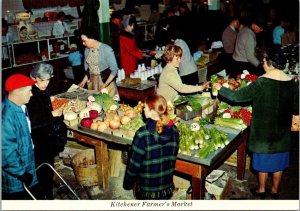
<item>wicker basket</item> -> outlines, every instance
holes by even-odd
[[[97,169],[95,162],[95,158],[94,151],[93,149],[88,149],[77,153],[72,159],[72,161],[71,161],[74,171],[77,182],[83,186],[87,187],[96,186],[99,184]]]

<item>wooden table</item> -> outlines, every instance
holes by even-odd
[[[216,157],[211,161],[209,165],[205,165],[200,163],[192,162],[182,159],[180,154],[177,158],[175,170],[189,175],[192,177],[192,199],[203,199],[205,192],[205,179],[208,174],[215,169],[222,165],[227,158],[237,149],[237,179],[242,180],[245,174],[246,154],[246,142],[248,138],[249,131],[247,130],[239,134],[231,143],[218,153]]]
[[[182,173],[190,175],[192,178],[192,199],[203,199],[205,191],[205,178],[212,170],[216,169],[237,149],[238,154],[237,163],[237,176],[239,180],[244,178],[246,158],[246,141],[248,137],[249,129],[247,129],[235,135],[230,135],[233,137],[229,144],[224,149],[220,149],[208,156],[210,158],[204,159],[198,158],[180,154],[178,154],[175,170]],[[84,129],[76,126],[74,127],[69,127],[69,135],[80,141],[95,147],[95,154],[98,173],[100,183],[99,184],[99,188],[108,188],[109,170],[108,144],[112,143],[116,144],[131,145],[132,140],[122,137],[111,134],[103,133],[89,129]]]

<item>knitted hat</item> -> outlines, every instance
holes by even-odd
[[[28,77],[22,74],[14,74],[7,78],[6,82],[5,83],[5,89],[6,91],[10,91],[24,87],[29,86],[30,86],[36,83],[37,82]]]

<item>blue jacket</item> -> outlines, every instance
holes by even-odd
[[[83,57],[79,51],[74,51],[76,52],[71,52],[68,57],[68,59],[71,64],[71,66],[77,66],[81,65],[82,61],[82,57]]]
[[[119,68],[117,63],[113,49],[108,45],[103,43],[101,43],[101,44],[97,50],[99,51],[99,65],[100,73],[108,68],[111,70],[113,75],[116,76],[117,76]],[[85,59],[84,66],[85,70],[88,70],[88,64],[86,61],[86,59],[88,55],[90,50],[89,48],[85,48],[85,53],[84,51]]]
[[[35,163],[33,147],[31,139],[30,131],[29,131],[25,114],[20,106],[18,106],[6,98],[2,104],[2,192],[12,193],[24,191],[23,184],[17,177],[22,176],[26,172],[30,172],[33,176],[33,180],[30,186],[31,187],[37,183],[37,179],[35,169]]]

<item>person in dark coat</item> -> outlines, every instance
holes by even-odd
[[[220,95],[234,102],[252,102],[252,118],[249,138],[247,142],[249,151],[252,152],[252,166],[254,170],[258,172],[258,178],[259,184],[257,188],[251,190],[252,194],[263,199],[266,197],[266,181],[270,172],[272,175],[272,184],[270,194],[274,199],[279,199],[279,187],[282,175],[284,170],[289,167],[290,159],[292,114],[299,114],[299,88],[292,78],[283,72],[286,63],[286,59],[279,48],[267,50],[264,56],[263,63],[263,67],[266,73],[257,80],[246,87],[237,91],[226,88],[217,83],[213,85],[219,92]]]
[[[111,16],[110,21],[110,45],[114,51],[115,56],[119,66],[120,60],[120,40],[119,42],[122,19],[122,16],[121,11],[114,11]]]
[[[52,109],[51,100],[50,96],[46,89],[47,89],[49,83],[53,73],[53,67],[49,64],[41,63],[36,65],[33,69],[30,74],[31,78],[37,82],[32,88],[32,93],[33,95],[27,105],[30,121],[31,119],[31,132],[32,138],[34,145],[34,151],[35,157],[36,167],[45,162],[53,166],[54,164],[54,158],[57,154],[55,151],[52,140],[49,135],[55,117],[62,116],[62,110],[61,108],[54,110]],[[53,187],[53,180],[54,172],[47,166],[42,166],[37,172],[38,181],[43,188],[44,192],[43,193],[45,199],[53,199],[53,195],[52,191]]]

